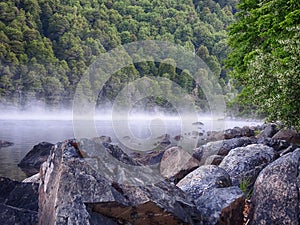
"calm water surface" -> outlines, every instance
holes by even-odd
[[[59,120],[42,118],[41,120],[27,118],[23,119],[1,118],[0,116],[0,140],[6,140],[14,143],[14,145],[6,148],[0,148],[0,176],[8,177],[17,180],[23,180],[26,176],[17,165],[20,161],[33,146],[43,141],[54,143],[65,140],[65,139],[74,138],[73,128],[73,124],[71,120]],[[177,135],[181,133],[182,125],[180,121],[172,118],[164,121],[158,119],[153,120],[145,119],[139,119],[128,123],[131,131],[135,137],[144,138],[151,134],[150,129],[154,129],[158,131],[157,134],[163,134],[167,133],[171,135]],[[114,129],[120,129],[123,127],[118,127],[118,123],[114,123],[114,127],[112,127],[112,121],[107,119],[105,120],[97,120],[96,125],[97,131],[99,135],[106,135],[112,137],[113,142],[117,142],[118,140],[115,136]],[[238,121],[226,121],[225,128],[230,128],[235,126],[254,125],[258,124],[260,122]],[[208,120],[202,119],[204,124],[201,129],[206,130],[210,130],[209,124]],[[222,123],[218,129],[222,129],[225,124]],[[120,126],[124,126],[124,122],[120,122]],[[199,129],[199,126],[195,126],[195,130]]]

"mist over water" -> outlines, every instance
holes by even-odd
[[[20,180],[25,179],[25,174],[16,166],[20,161],[34,145],[44,141],[55,143],[67,139],[74,138],[73,121],[73,114],[71,110],[52,110],[38,109],[24,111],[10,110],[1,110],[0,115],[0,140],[10,141],[15,145],[4,148],[0,148],[0,176],[9,177],[13,179]],[[202,123],[195,124],[195,120],[186,116],[175,114],[169,115],[165,113],[155,112],[148,113],[138,112],[132,112],[127,115],[113,113],[109,110],[97,109],[94,116],[96,129],[98,136],[111,136],[113,143],[120,143],[130,136],[135,138],[139,141],[138,146],[142,146],[149,139],[157,137],[161,135],[168,134],[173,137],[187,132],[186,127],[192,130],[189,132],[196,131],[202,132],[212,130],[221,130],[238,126],[250,126],[262,123],[261,121],[255,121],[235,120],[220,118],[213,118],[209,115],[198,115],[198,121]],[[121,133],[122,129],[126,133]]]

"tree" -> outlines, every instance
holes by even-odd
[[[300,78],[299,59],[300,45],[299,40],[300,34],[300,5],[299,1],[270,0],[262,2],[257,0],[242,0],[238,7],[240,11],[237,15],[238,20],[229,27],[229,43],[233,49],[227,60],[227,66],[233,69],[231,73],[239,85],[243,85],[243,90],[239,96],[239,100],[244,106],[255,105],[259,111],[267,114],[268,120],[279,120],[283,122],[288,126],[295,126],[300,128],[300,103],[299,99],[300,93]]]

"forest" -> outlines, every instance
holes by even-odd
[[[120,45],[140,40],[165,40],[182,46],[188,50],[194,52],[209,66],[214,75],[218,77],[226,93],[227,73],[223,63],[229,51],[229,47],[226,43],[227,34],[226,27],[234,21],[235,1],[215,1],[211,0],[197,1],[170,0],[166,1],[150,0],[137,1],[133,0],[26,0],[0,0],[0,58],[1,62],[0,77],[0,104],[14,106],[22,109],[37,103],[50,107],[67,106],[71,105],[76,86],[83,74],[98,56]],[[126,83],[144,76],[163,76],[174,81],[194,97],[200,110],[207,111],[207,103],[201,90],[195,92],[196,86],[188,71],[181,71],[168,66],[168,58],[165,64],[150,62],[139,63],[123,69],[112,76],[99,95],[98,104],[110,104]],[[151,102],[155,102],[159,105],[168,106],[167,102],[157,96],[153,99],[147,99]]]
[[[0,105],[25,109],[37,103],[47,107],[71,107],[77,84],[90,65],[101,55],[121,45],[142,40],[162,40],[177,44],[199,56],[208,66],[222,87],[220,95],[224,96],[230,110],[234,115],[260,115],[271,121],[279,120],[290,126],[300,127],[300,100],[300,70],[299,66],[300,38],[300,2],[296,0],[228,0],[170,0],[164,1],[150,0],[38,0],[0,0]],[[196,84],[187,70],[179,70],[173,63],[171,58],[159,63],[151,61],[133,64],[117,72],[106,82],[97,99],[97,104],[110,106],[120,91],[130,82],[145,76],[164,77],[175,82],[193,97],[198,108],[202,112],[209,111],[209,107],[205,94]],[[159,96],[145,99],[146,110],[152,108],[154,104],[171,109],[170,104]],[[207,71],[201,71],[203,79],[210,80]],[[87,84],[86,90],[90,89],[91,84]],[[163,87],[168,91],[172,86]]]

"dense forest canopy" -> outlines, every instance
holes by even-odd
[[[293,0],[270,0],[266,1],[254,0],[241,0],[238,6],[237,21],[230,25],[229,30],[229,43],[232,47],[232,51],[229,55],[227,62],[228,67],[233,68],[232,74],[239,87],[244,87],[237,100],[237,105],[243,110],[255,110],[263,113],[272,121],[282,121],[288,126],[294,126],[300,128],[300,100],[299,102],[300,91],[300,2]]]
[[[170,0],[166,1],[151,0],[15,0],[0,0],[0,7],[0,104],[11,105],[22,108],[30,107],[30,103],[34,101],[50,106],[67,105],[71,104],[76,86],[84,72],[98,56],[120,45],[139,40],[166,40],[183,46],[187,49],[194,52],[206,62],[216,76],[221,78],[221,83],[226,86],[226,71],[223,67],[223,60],[227,57],[229,49],[226,43],[227,34],[226,27],[234,21],[234,16],[236,0],[226,1],[209,0],[197,1]],[[164,63],[149,62],[139,63],[123,69],[112,76],[99,95],[99,103],[110,103],[126,83],[143,76],[160,76],[170,78],[195,97],[198,106],[203,110],[207,109],[205,97],[201,91],[195,91],[195,84],[188,71],[181,71],[167,66],[168,60]],[[166,104],[164,100],[157,98],[152,100],[161,105]]]

